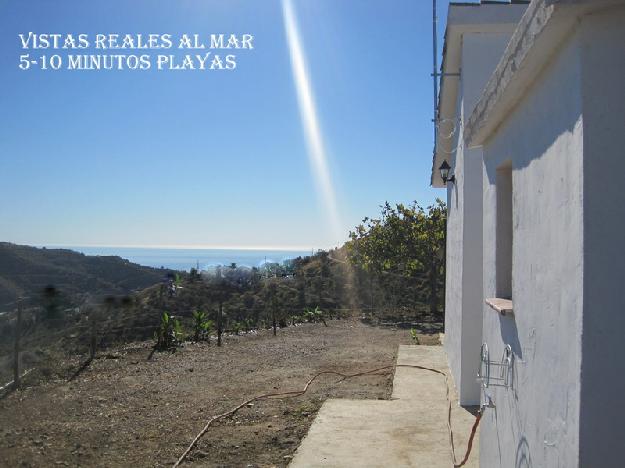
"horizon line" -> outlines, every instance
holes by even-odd
[[[251,251],[255,250],[262,251],[290,251],[307,252],[311,250],[315,251],[320,250],[330,250],[336,247],[328,247],[324,248],[316,247],[292,246],[234,246],[212,245],[198,244],[200,245],[178,244],[155,244],[151,245],[129,244],[116,245],[110,244],[67,244],[45,243],[25,243],[20,245],[26,245],[34,247],[59,248],[122,248],[145,249],[164,249],[191,250],[247,250]]]

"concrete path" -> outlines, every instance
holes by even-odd
[[[307,435],[298,449],[290,465],[291,468],[328,467],[399,467],[448,468],[452,466],[447,425],[447,405],[445,381],[443,376],[427,371],[412,368],[396,367],[391,400],[356,400],[330,399],[323,404]],[[438,369],[448,373],[445,354],[441,346],[400,346],[397,363],[423,366]],[[457,401],[453,395],[452,424],[457,457],[460,461],[464,455],[467,440],[474,418],[469,412],[457,406]],[[465,467],[479,467],[477,435],[471,456]],[[453,393],[453,383],[450,376],[450,385]]]

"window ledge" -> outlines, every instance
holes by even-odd
[[[508,299],[498,298],[489,298],[484,301],[488,306],[502,315],[514,315],[513,306],[512,301]]]

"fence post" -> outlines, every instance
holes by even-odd
[[[90,353],[90,360],[91,360],[95,359],[97,344],[97,326],[95,317],[91,317],[91,330]]]
[[[221,300],[220,299],[218,311],[217,326],[218,340],[217,345],[220,346],[222,345],[222,335],[223,331],[222,327],[223,309],[223,304]]]
[[[18,388],[20,383],[20,372],[19,365],[20,345],[21,329],[22,311],[22,299],[19,297],[17,307],[17,316],[15,329],[14,344],[14,388]]]

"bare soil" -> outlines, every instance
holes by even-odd
[[[213,343],[188,344],[174,353],[152,353],[152,342],[143,342],[105,351],[72,381],[58,380],[13,392],[0,400],[0,466],[107,466],[172,466],[211,416],[227,411],[247,399],[260,394],[301,389],[313,374],[326,370],[353,373],[394,364],[399,344],[411,344],[410,330],[376,327],[351,319],[318,324],[307,324],[280,330],[275,338],[270,330],[248,335],[227,337],[221,349]],[[307,431],[323,401],[328,398],[388,399],[391,391],[392,375],[355,377],[341,382],[334,376],[322,376],[303,396],[259,401],[211,427],[182,466],[241,467],[286,466]],[[420,344],[438,344],[438,335],[420,335]]]

